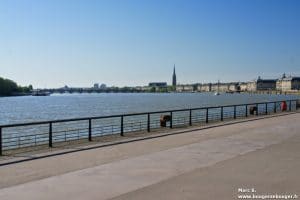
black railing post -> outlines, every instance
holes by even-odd
[[[189,125],[192,126],[192,109],[190,109],[189,112]]]
[[[49,125],[49,147],[53,147],[52,138],[53,140],[52,133],[52,122],[50,122]]]
[[[147,116],[147,131],[150,132],[150,113],[148,113]]]
[[[112,124],[112,133],[113,133],[117,132],[113,129],[118,126],[117,134],[120,129],[120,135],[123,136],[125,132],[129,132],[128,125],[129,121],[124,123],[124,118],[134,115],[138,115],[142,116],[145,120],[147,114],[147,131],[150,132],[151,124],[151,116],[160,113],[170,113],[170,116],[166,114],[164,118],[166,121],[170,121],[170,128],[177,127],[178,121],[182,119],[180,113],[181,112],[185,112],[184,116],[184,122],[187,126],[188,121],[187,117],[189,117],[189,125],[193,125],[193,113],[194,115],[194,122],[197,121],[198,116],[196,112],[193,112],[193,110],[197,111],[201,111],[200,117],[200,122],[207,123],[211,122],[209,120],[214,120],[215,111],[211,111],[209,114],[209,109],[214,109],[218,112],[220,112],[215,109],[220,109],[221,115],[220,114],[221,121],[224,121],[224,116],[226,120],[227,115],[226,110],[224,115],[224,108],[234,109],[234,119],[238,118],[242,116],[242,108],[246,108],[245,116],[247,117],[251,115],[256,111],[256,115],[271,114],[274,108],[274,113],[279,112],[280,110],[280,101],[272,102],[262,102],[245,104],[227,105],[215,107],[208,107],[192,108],[176,110],[161,111],[144,113],[136,113],[120,115],[103,116],[99,116],[99,118],[112,119],[120,120],[121,126],[114,124]],[[0,125],[0,155],[3,155],[3,151],[6,152],[6,136],[3,132],[6,128],[15,127],[20,127],[36,125],[40,125],[42,124],[46,126],[45,129],[49,128],[48,137],[48,144],[49,148],[55,147],[55,142],[57,142],[57,133],[55,127],[56,124],[63,122],[79,121],[83,121],[88,122],[88,126],[89,127],[85,127],[85,131],[88,128],[88,138],[90,142],[93,138],[92,132],[93,126],[93,119],[98,119],[98,118],[94,117],[89,117],[85,118],[81,118],[60,120],[50,121],[44,121],[28,123],[20,124]],[[289,104],[287,110],[291,111],[297,109],[298,103],[296,99],[285,99],[284,101]],[[33,139],[32,144],[39,142],[37,135],[33,135]],[[174,118],[173,122],[173,113],[180,115]],[[259,105],[261,107],[261,111],[259,114]],[[78,139],[80,139],[80,135],[78,130]],[[140,123],[140,129],[142,129],[142,123]],[[251,110],[247,110],[250,106]],[[124,131],[124,127],[128,127]],[[66,132],[65,134],[65,141],[66,139]],[[100,130],[103,132],[103,129]]]
[[[2,127],[0,127],[0,156],[2,156]]]
[[[206,109],[206,123],[207,123],[210,121],[208,120],[208,116],[209,112],[208,114],[209,109],[207,107]]]
[[[234,119],[236,119],[236,106],[234,106]]]
[[[92,123],[90,118],[89,120],[89,137],[88,135],[89,141],[92,141]]]
[[[173,128],[173,112],[171,110],[170,115],[170,128]]]
[[[123,136],[124,136],[124,117],[122,114],[121,119],[121,131],[120,135]]]
[[[223,121],[223,105],[221,108],[221,121]]]

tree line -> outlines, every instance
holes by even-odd
[[[21,95],[30,93],[33,88],[32,85],[30,85],[27,87],[18,86],[17,83],[9,79],[7,79],[0,77],[0,96],[8,96]]]

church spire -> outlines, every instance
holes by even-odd
[[[175,70],[175,65],[174,63],[173,74],[174,75],[176,75]]]
[[[177,85],[176,76],[175,67],[175,63],[174,66],[173,71],[172,82],[172,86],[176,86]]]

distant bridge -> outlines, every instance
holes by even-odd
[[[38,92],[45,93],[49,93],[51,94],[56,93],[60,94],[67,93],[101,93],[118,92],[142,92],[142,91],[135,88],[122,88],[112,87],[110,88],[101,89],[99,88],[65,88],[41,89],[37,89]]]

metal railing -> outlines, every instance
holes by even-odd
[[[230,119],[245,118],[251,115],[255,116],[281,112],[281,103],[284,101],[274,101],[272,102],[264,102],[244,104],[206,107],[183,109],[159,111],[154,112],[136,113],[117,115],[69,119],[46,121],[4,125],[0,125],[0,155],[3,155],[3,151],[35,146],[46,145],[51,148],[56,143],[66,142],[85,139],[92,142],[94,138],[105,136],[118,134],[123,137],[126,133],[143,131],[148,132],[155,129],[168,128],[174,128],[179,127],[205,124]],[[287,111],[292,111],[297,109],[297,98],[290,100],[284,100],[287,105]],[[171,119],[166,122],[166,126],[162,128],[160,121],[161,115],[168,115]]]

